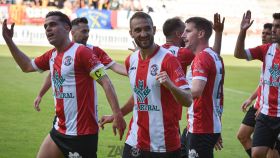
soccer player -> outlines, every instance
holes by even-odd
[[[99,47],[87,44],[87,41],[89,36],[89,32],[90,30],[88,24],[88,20],[84,17],[80,17],[82,18],[77,18],[71,21],[72,29],[71,28],[72,41],[78,43],[82,44],[93,50],[93,52],[98,58],[104,66],[105,69],[110,69],[119,74],[127,76],[127,74],[126,70],[124,66],[113,61],[106,53],[106,52],[99,48]],[[41,111],[39,105],[43,96],[48,90],[51,86],[51,77],[50,73],[46,78],[44,83],[38,95],[34,101],[34,106],[37,111]]]
[[[185,43],[186,47],[194,53],[195,57],[191,65],[191,69],[190,74],[188,71],[188,83],[192,82],[191,86],[191,91],[193,99],[193,104],[188,109],[188,123],[186,140],[187,144],[188,157],[211,158],[213,157],[213,150],[217,142],[220,148],[221,146],[221,118],[223,110],[223,94],[224,72],[224,68],[223,61],[220,55],[211,48],[209,46],[209,39],[212,33],[212,23],[206,19],[201,17],[192,17],[187,19],[185,23],[186,27],[182,37]]]
[[[167,49],[175,56],[176,56],[182,67],[185,73],[186,73],[187,66],[189,66],[193,60],[195,56],[189,49],[184,47],[186,45],[185,44],[181,36],[185,29],[185,24],[180,18],[176,17],[168,19],[167,19],[163,25],[163,32],[166,38],[166,43],[161,46]],[[215,31],[215,42],[213,48],[213,50],[219,54],[220,54],[221,45],[223,28],[224,28],[224,22],[225,18],[224,17],[221,23],[220,19],[220,15],[217,13],[215,14],[214,15],[214,21],[213,28]],[[186,144],[187,146],[185,139],[186,141],[187,128],[185,128],[182,133],[181,142],[182,150],[181,152],[182,156],[180,157],[187,157]],[[179,118],[181,121],[182,115],[182,106],[179,106],[178,113]]]
[[[260,97],[256,97],[261,95],[261,86],[258,86],[256,89],[248,99],[243,103],[241,107],[243,111],[246,111],[247,107],[250,106],[252,102],[256,99],[256,101],[254,105],[250,107],[246,114],[244,118],[237,134],[237,137],[249,156],[251,157],[251,153],[252,141],[251,136],[254,130],[255,125],[256,121],[255,122],[256,114],[256,113],[259,108],[260,104],[259,105],[260,99]],[[267,23],[265,24],[264,24],[262,32],[262,42],[263,46],[265,44],[272,43],[271,38],[271,33],[272,25],[271,23]],[[260,76],[260,82],[262,82],[262,78]]]
[[[54,11],[47,14],[44,25],[46,35],[49,43],[55,47],[42,55],[32,60],[21,51],[18,48],[12,39],[14,31],[14,25],[13,23],[10,30],[7,26],[7,20],[4,20],[2,28],[2,35],[8,46],[13,57],[23,72],[29,72],[50,70],[51,74],[54,93],[56,115],[54,121],[53,128],[45,138],[41,146],[37,155],[38,158],[56,158],[72,156],[87,157],[96,157],[98,134],[97,111],[95,93],[94,95],[95,84],[94,79],[103,87],[114,114],[114,123],[113,127],[115,134],[117,128],[121,139],[126,125],[119,107],[117,97],[109,78],[104,71],[104,67],[90,49],[84,46],[70,41],[69,37],[69,33],[71,29],[71,24],[69,18],[64,14],[58,11]]]
[[[238,36],[235,48],[234,55],[237,58],[250,60],[257,59],[263,62],[262,71],[262,82],[260,83],[261,89],[261,93],[260,112],[257,117],[254,132],[252,143],[252,158],[265,158],[269,149],[273,147],[277,139],[277,137],[280,131],[280,108],[278,92],[279,90],[279,71],[280,55],[279,51],[280,35],[280,13],[273,13],[272,34],[272,43],[267,44],[248,49],[245,50],[245,39],[247,30],[251,26],[253,22],[251,19],[251,12],[247,11],[243,16],[243,18],[241,22],[239,36]]]
[[[123,115],[125,115],[133,110],[133,116],[131,120],[122,158],[132,158],[136,157],[151,158],[176,158],[180,157],[180,150],[179,121],[177,115],[177,111],[173,110],[180,104],[184,106],[190,106],[192,99],[184,73],[180,64],[176,58],[167,50],[154,43],[154,36],[156,29],[150,16],[143,12],[137,12],[130,18],[130,34],[138,46],[138,50],[133,53],[124,61],[128,72],[133,95],[122,109]],[[101,126],[109,122],[110,117],[102,117],[101,122]]]

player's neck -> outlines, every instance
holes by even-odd
[[[204,49],[209,47],[209,44],[207,43],[202,43],[200,44],[196,47],[196,48],[194,52],[195,55],[199,53],[204,50]]]
[[[60,52],[64,52],[64,50],[68,48],[71,42],[70,39],[66,39],[68,40],[64,40],[66,41],[62,43],[58,46],[56,46],[56,49],[58,53]]]
[[[166,39],[166,44],[176,46],[180,47],[178,46],[181,45],[177,42],[176,42],[172,39]]]
[[[150,57],[156,50],[158,46],[154,43],[150,48],[144,49],[140,49],[140,53],[142,60],[144,60]]]

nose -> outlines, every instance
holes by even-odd
[[[187,37],[186,36],[186,35],[185,31],[184,31],[181,36],[181,38]]]

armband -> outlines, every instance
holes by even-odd
[[[90,76],[95,80],[97,80],[101,78],[105,75],[106,75],[106,73],[104,67],[102,67],[100,68],[95,71],[90,72]]]

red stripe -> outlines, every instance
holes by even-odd
[[[64,107],[64,102],[63,98],[56,98],[56,114],[59,119],[58,124],[58,131],[61,133],[65,134],[66,132],[65,120]],[[62,61],[64,53],[57,53],[57,55],[54,60],[55,60],[54,62],[53,69],[54,69],[53,73],[57,72],[60,78],[61,76],[61,69]],[[61,85],[60,90],[60,92],[64,92],[63,91],[63,89]],[[55,92],[55,94],[56,96],[59,92]],[[53,75],[54,77],[54,74]]]
[[[126,138],[127,141],[127,137],[128,138],[130,134],[131,128],[133,121],[133,116],[130,121],[129,126],[128,132]]]
[[[173,96],[168,89],[166,89],[162,84],[160,87],[161,98],[161,102],[163,118],[164,134],[165,144],[167,152],[173,151],[179,149],[180,147],[179,125],[179,121],[181,118],[182,117],[178,118],[178,112],[182,113],[182,111],[180,111],[180,107],[183,107],[177,103]],[[166,55],[162,62],[163,63],[161,69],[161,70],[165,71],[163,67],[169,58]],[[173,78],[171,75],[170,78]]]
[[[98,131],[98,125],[96,120],[99,119],[94,117],[96,116],[95,109],[94,100],[96,99],[94,94],[94,90],[95,88],[93,82],[94,82],[82,65],[77,63],[79,59],[78,55],[80,55],[79,50],[82,47],[79,47],[76,54],[74,67],[75,73],[76,89],[78,114],[77,112],[77,135],[96,134]]]
[[[138,147],[142,149],[143,150],[149,151],[150,149],[150,144],[149,125],[149,118],[148,111],[138,111],[138,118],[137,123],[139,127],[139,129],[137,133],[138,137],[137,139],[138,141]],[[139,53],[139,62],[137,68],[136,81],[135,79],[136,84],[134,84],[138,87],[139,86],[138,81],[142,80],[143,82],[144,80],[144,87],[148,86],[147,85],[147,74],[150,60],[148,59],[144,61],[141,60],[140,51]],[[144,105],[145,104],[148,104],[148,101],[146,97]],[[138,109],[140,104],[138,100],[137,99]]]

